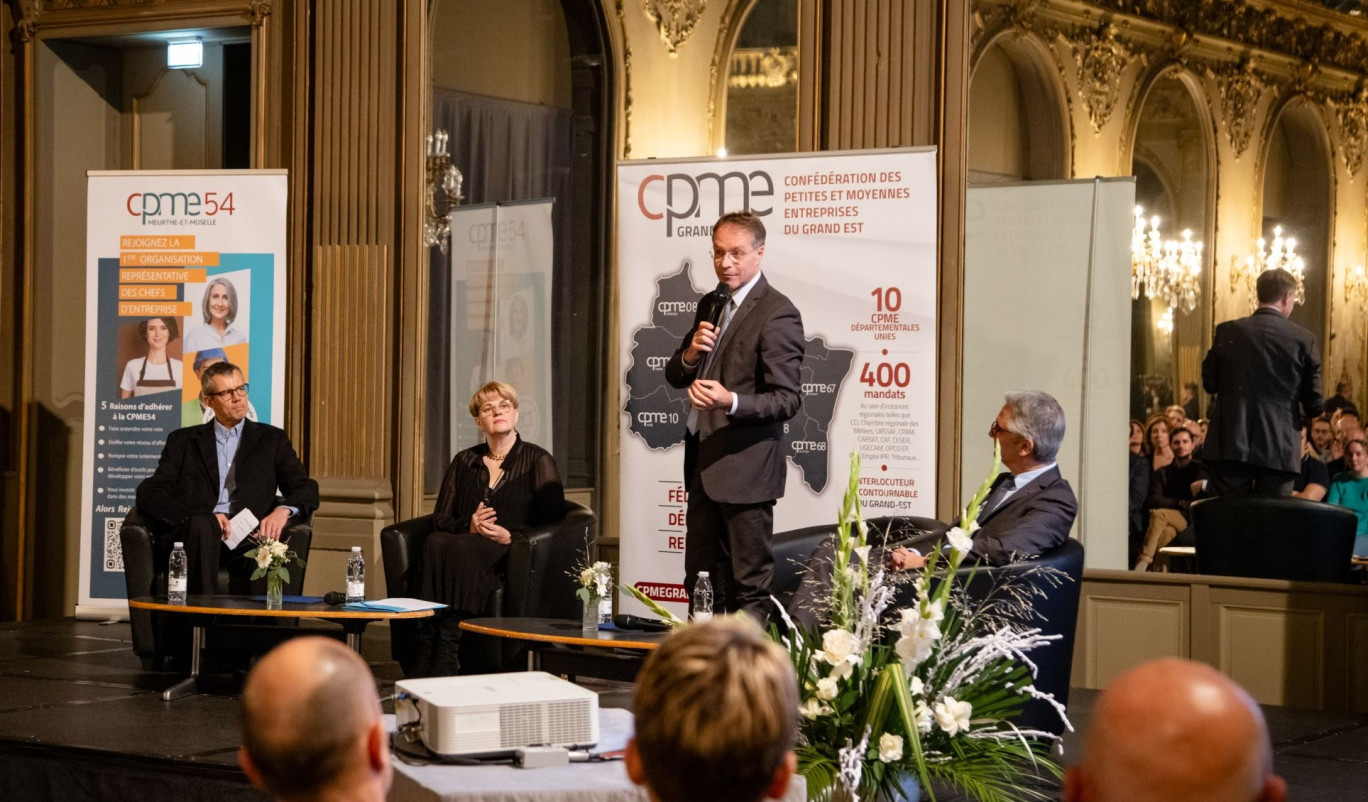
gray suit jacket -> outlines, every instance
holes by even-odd
[[[1272,309],[1263,307],[1247,317],[1217,325],[1212,344],[1201,366],[1205,391],[1215,396],[1209,407],[1210,427],[1201,452],[1204,461],[1233,461],[1294,474],[1300,471],[1300,446],[1298,434],[1301,415],[1315,416],[1321,408],[1321,362],[1314,335]]]
[[[685,482],[698,474],[709,497],[717,502],[739,504],[757,503],[782,497],[785,487],[785,459],[782,440],[783,422],[794,416],[801,405],[801,366],[806,346],[800,313],[787,297],[769,285],[762,274],[732,318],[703,377],[697,374],[707,359],[690,369],[682,359],[700,322],[709,318],[709,305],[700,303],[695,322],[666,366],[666,380],[676,388],[685,388],[697,378],[714,379],[741,397],[735,415],[728,416],[723,409],[699,413],[699,437],[686,436]]]

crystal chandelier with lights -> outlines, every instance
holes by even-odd
[[[1272,243],[1261,237],[1256,242],[1256,254],[1248,256],[1242,261],[1232,256],[1231,289],[1235,293],[1244,288],[1251,307],[1257,306],[1257,280],[1259,275],[1268,270],[1279,268],[1286,270],[1296,279],[1296,303],[1303,303],[1305,299],[1304,280],[1305,261],[1295,253],[1297,241],[1294,237],[1282,237],[1282,226],[1275,226]]]
[[[1193,239],[1191,230],[1182,231],[1182,240],[1164,240],[1160,231],[1158,215],[1146,219],[1142,206],[1135,207],[1135,223],[1132,235],[1132,274],[1131,293],[1132,299],[1138,299],[1141,295],[1164,302],[1171,309],[1181,309],[1186,315],[1195,309],[1199,298],[1203,243]]]

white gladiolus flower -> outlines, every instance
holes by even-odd
[[[878,756],[882,762],[887,763],[899,760],[903,757],[904,744],[902,736],[885,732],[880,738],[878,746]]]
[[[800,706],[799,711],[800,715],[808,719],[814,719],[824,715],[828,715],[832,712],[832,708],[815,698],[809,698]]]
[[[910,693],[914,696],[921,696],[924,692],[924,683],[918,676],[910,676],[909,687]]]
[[[866,546],[858,547],[853,550],[858,559],[860,564],[868,566],[869,556],[871,546],[867,545]]]
[[[823,660],[833,665],[843,662],[855,655],[853,654],[858,644],[854,634],[847,630],[841,629],[832,629],[823,634],[821,656]]]
[[[982,527],[981,526],[977,519],[970,523],[968,531],[969,535],[971,536]]]
[[[904,609],[902,619],[897,626],[901,636],[895,645],[895,650],[903,660],[905,668],[910,671],[929,657],[935,641],[942,637],[937,622],[923,617],[912,610]]]
[[[831,677],[826,677],[817,681],[816,694],[818,698],[824,701],[829,701],[833,699],[838,695],[839,690],[838,679]]]
[[[850,677],[853,673],[854,661],[850,660],[844,660],[834,664],[829,676],[834,679],[844,679]]]
[[[972,538],[961,528],[957,526],[951,528],[946,534],[945,539],[953,551],[963,553],[968,552],[972,547]]]
[[[931,709],[923,702],[918,701],[914,710],[914,722],[919,732],[925,733],[929,733],[932,727],[933,719],[933,715]]]
[[[920,602],[921,617],[932,622],[937,623],[941,622],[944,617],[943,603],[939,600],[930,603],[924,599]]]
[[[933,711],[938,725],[950,736],[954,736],[960,732],[968,732],[970,725],[970,717],[972,713],[972,704],[966,701],[962,702],[956,700],[952,697],[946,696],[943,701],[936,704]]]

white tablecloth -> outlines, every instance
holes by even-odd
[[[478,766],[410,766],[395,757],[394,762],[394,781],[387,799],[391,802],[522,802],[527,799],[542,802],[648,802],[648,795],[627,777],[623,762],[583,763],[539,769],[521,769],[506,765]],[[632,716],[629,711],[618,709],[600,709],[600,741],[594,752],[621,750],[632,733]],[[801,777],[794,776],[784,802],[802,802],[805,797],[805,786]],[[387,727],[394,728],[393,716],[386,716]]]

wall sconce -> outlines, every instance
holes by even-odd
[[[1283,238],[1281,226],[1275,226],[1272,244],[1260,237],[1256,242],[1257,253],[1246,257],[1243,261],[1232,256],[1230,280],[1232,293],[1244,289],[1251,308],[1257,307],[1257,279],[1260,274],[1270,269],[1281,268],[1292,274],[1297,281],[1296,303],[1303,303],[1305,299],[1304,280],[1304,260],[1295,253],[1296,239],[1292,237]]]
[[[1368,275],[1365,275],[1365,266],[1361,264],[1346,273],[1344,286],[1346,303],[1350,309],[1359,310],[1354,320],[1354,325],[1357,330],[1361,352],[1368,337],[1368,319],[1365,319],[1365,310],[1368,306]]]
[[[1166,337],[1172,334],[1174,327],[1173,307],[1168,307],[1160,317],[1156,320],[1155,325],[1160,334]]]
[[[187,40],[176,40],[168,42],[167,49],[167,69],[189,69],[202,67],[203,61],[203,47],[201,38]]]
[[[463,199],[461,192],[463,177],[459,169],[450,163],[448,152],[449,133],[441,128],[426,137],[427,149],[425,214],[424,225],[424,243],[426,247],[438,246],[442,254],[447,254],[450,236],[450,213]]]

